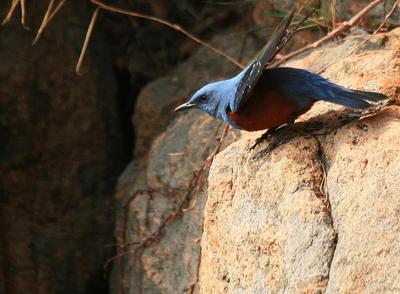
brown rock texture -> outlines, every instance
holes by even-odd
[[[260,133],[247,133],[217,156],[210,170],[208,196],[205,208],[200,275],[200,293],[379,293],[398,292],[400,288],[400,225],[399,221],[400,201],[399,195],[400,153],[400,108],[393,105],[359,119],[347,120],[354,112],[328,103],[319,103],[302,118],[300,125],[320,124],[325,135],[299,136],[274,150],[268,157],[254,159],[256,152],[267,146],[268,141],[251,153],[248,149]],[[384,92],[393,99],[398,98],[400,90],[400,28],[388,33],[375,36],[355,54],[338,61],[364,39],[366,35],[352,36],[338,43],[332,43],[291,62],[288,66],[305,68],[315,71],[336,60],[323,74],[331,80],[352,88]]]
[[[117,280],[112,286],[114,293],[172,293],[178,290],[182,291],[189,288],[196,278],[197,268],[199,261],[199,242],[202,231],[202,220],[205,198],[205,190],[189,189],[189,182],[196,177],[192,171],[199,171],[205,160],[215,144],[215,136],[222,131],[222,124],[216,125],[214,120],[200,113],[189,116],[185,115],[176,120],[153,144],[147,169],[141,172],[135,169],[135,163],[131,164],[120,179],[118,193],[119,201],[124,204],[118,212],[116,237],[119,244],[133,244],[123,248],[119,252],[126,252],[158,229],[161,223],[175,210],[183,203],[185,212],[176,221],[170,222],[152,244],[134,254],[131,253],[115,261],[114,268],[114,274]],[[199,143],[199,147],[194,147],[194,139]],[[207,174],[203,174],[203,181],[205,183]],[[140,191],[149,191],[146,193],[137,193]],[[195,132],[196,137],[191,136]]]
[[[117,252],[122,256],[114,261],[113,272],[113,280],[111,287],[113,293],[181,293],[190,289],[196,281],[200,252],[199,244],[202,231],[203,213],[206,196],[206,186],[207,170],[201,175],[201,189],[191,187],[205,161],[216,145],[216,139],[223,131],[223,124],[198,111],[193,111],[182,115],[173,113],[173,109],[188,98],[192,90],[210,80],[230,75],[238,70],[223,58],[205,48],[200,48],[197,53],[173,72],[170,76],[156,80],[144,88],[139,97],[134,118],[135,132],[138,139],[136,158],[126,169],[119,180],[116,197],[118,202],[116,236],[117,243],[121,245]],[[241,49],[241,44],[237,42],[238,34],[226,33],[211,40],[214,45],[228,51],[235,57]],[[184,213],[168,224],[152,242],[140,250],[132,251],[137,244],[158,230],[160,226],[183,202]],[[250,37],[245,48],[245,58],[255,52],[255,40]],[[224,147],[233,141],[233,136],[229,135],[224,143]]]

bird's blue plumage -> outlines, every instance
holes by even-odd
[[[367,101],[377,101],[385,99],[385,95],[379,93],[354,90],[337,85],[318,75],[302,69],[284,67],[280,68],[267,68],[271,61],[298,29],[290,30],[290,25],[294,14],[294,10],[280,24],[270,40],[257,56],[240,72],[232,78],[208,84],[197,91],[188,102],[178,107],[176,111],[192,108],[199,108],[214,117],[222,120],[234,127],[248,126],[247,130],[255,130],[278,127],[278,124],[283,124],[294,121],[296,117],[304,113],[319,99],[353,108],[368,108],[371,104]],[[306,16],[300,23],[305,22]]]
[[[270,81],[272,87],[276,87],[281,91],[285,93],[289,98],[294,100],[301,106],[308,103],[313,99],[318,100],[322,100],[341,105],[353,108],[366,108],[372,105],[366,101],[378,101],[386,98],[386,96],[380,93],[360,91],[350,89],[340,86],[329,81],[321,76],[302,69],[282,67],[283,68],[276,68],[266,69],[264,72],[264,78]]]
[[[377,101],[387,98],[383,94],[372,92],[368,92],[349,89],[338,85],[331,82],[319,75],[303,69],[284,67],[278,68],[269,68],[264,70],[256,85],[243,95],[247,95],[243,102],[240,95],[238,98],[238,88],[243,86],[243,78],[245,70],[241,72],[233,78],[212,83],[205,86],[196,92],[189,101],[190,104],[206,112],[212,116],[223,120],[227,123],[235,127],[240,128],[230,113],[239,113],[245,108],[247,104],[252,103],[252,96],[260,97],[265,91],[265,99],[268,99],[268,92],[276,92],[290,101],[292,105],[287,105],[291,108],[294,104],[293,117],[294,118],[305,109],[309,109],[315,101],[321,100],[353,108],[366,108],[372,105],[367,101]]]

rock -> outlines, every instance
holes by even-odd
[[[331,293],[344,292],[364,292],[369,291],[377,293],[397,292],[400,288],[399,265],[399,253],[400,229],[399,216],[400,202],[398,195],[400,186],[397,177],[400,171],[400,145],[396,142],[400,132],[400,126],[398,120],[400,113],[398,107],[392,107],[375,116],[361,120],[362,129],[355,124],[340,129],[326,146],[329,169],[327,176],[327,190],[332,208],[332,216],[338,235],[338,242],[332,263],[329,282],[327,286],[327,292]]]
[[[196,278],[199,259],[199,241],[201,236],[203,211],[206,194],[204,189],[190,188],[191,182],[197,179],[194,171],[199,172],[215,145],[215,138],[222,130],[222,124],[199,112],[194,112],[189,115],[180,116],[154,143],[150,152],[147,170],[138,171],[133,162],[126,170],[120,179],[118,192],[117,196],[121,207],[118,212],[116,237],[118,244],[123,244],[142,241],[153,232],[157,231],[161,223],[182,205],[187,209],[179,219],[168,224],[152,245],[152,243],[143,250],[139,250],[136,255],[131,254],[117,260],[114,267],[114,274],[116,281],[112,284],[112,288],[115,293],[136,293],[141,291],[145,293],[168,293],[181,292],[191,287]],[[120,249],[119,253],[124,253],[135,246],[131,245]],[[207,170],[200,179],[204,184],[207,176]]]
[[[195,55],[182,65],[178,67],[172,75],[152,82],[140,94],[134,118],[138,145],[135,159],[124,172],[120,178],[116,194],[118,205],[116,235],[117,243],[121,245],[141,241],[159,229],[160,224],[183,204],[185,212],[175,220],[168,224],[151,244],[133,254],[124,254],[133,248],[135,244],[119,248],[117,253],[123,256],[115,260],[113,268],[113,280],[111,287],[113,293],[182,293],[195,285],[198,268],[204,204],[206,196],[206,181],[208,170],[198,179],[196,175],[203,166],[207,158],[216,145],[216,139],[222,132],[223,124],[196,110],[183,115],[171,112],[175,107],[186,100],[192,90],[213,79],[228,76],[238,69],[223,58],[202,47]],[[235,57],[240,50],[237,34],[225,33],[211,41],[218,48],[229,48],[228,52]],[[255,41],[250,37],[244,51],[244,56],[251,56],[255,51]],[[200,180],[202,189],[190,188],[194,182]],[[230,135],[224,142],[223,148],[235,139]]]
[[[298,137],[274,150],[269,156],[256,160],[252,158],[258,150],[250,152],[249,147],[261,133],[247,133],[220,153],[213,162],[209,176],[208,197],[205,208],[200,275],[200,293],[322,293],[362,292],[383,293],[400,291],[399,220],[400,200],[397,195],[400,188],[397,176],[400,172],[399,116],[400,110],[398,106],[389,106],[377,113],[349,123],[342,120],[349,112],[338,106],[320,102],[302,118],[301,124],[321,123],[329,132],[326,136]],[[394,98],[399,96],[400,28],[386,34],[377,35],[357,53],[341,60],[328,67],[324,74],[333,81],[352,88],[381,91]],[[289,63],[290,66],[307,68],[316,71],[342,57],[365,37],[349,37],[343,41],[327,45]]]
[[[231,293],[241,290],[247,293],[261,293],[278,292],[283,289],[302,292],[312,289],[317,290],[322,288],[329,274],[329,266],[334,252],[336,236],[325,200],[318,195],[322,179],[321,174],[321,162],[317,160],[319,145],[311,140],[298,140],[269,161],[252,161],[247,154],[252,138],[231,145],[218,156],[210,171],[208,197],[205,213],[204,232],[202,240],[202,252],[200,289],[202,293]]]

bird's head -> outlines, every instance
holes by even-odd
[[[223,113],[226,109],[228,105],[230,90],[230,85],[226,85],[227,80],[208,84],[197,91],[193,94],[189,101],[181,105],[175,109],[175,112],[183,111],[189,109],[196,108],[201,110],[216,118],[222,118]]]

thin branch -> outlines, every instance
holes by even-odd
[[[158,241],[164,229],[186,211],[185,204],[196,187],[199,191],[204,183],[203,179],[206,170],[210,167],[212,160],[219,151],[229,129],[229,126],[225,126],[220,137],[217,139],[218,141],[217,145],[214,149],[209,157],[205,160],[200,168],[194,171],[187,187],[185,195],[177,206],[158,226],[151,234],[144,238],[139,242],[133,242],[121,244],[117,247],[124,248],[128,246],[135,245],[132,249],[120,253],[106,260],[104,266],[104,273],[112,262],[128,255],[135,259],[139,251],[146,248],[154,243]],[[194,281],[191,285],[191,288],[196,285],[198,278],[198,270]],[[209,143],[205,146],[203,154],[209,150],[209,144],[213,141],[209,139]],[[136,198],[136,193],[131,198]]]
[[[97,7],[94,12],[88,28],[82,49],[76,66],[76,73],[80,75],[82,74],[81,69],[83,61],[83,59],[86,53],[90,38],[93,31],[94,26],[100,9],[101,8]]]
[[[16,8],[20,1],[21,0],[13,0],[10,9],[7,14],[3,21],[2,20],[2,25],[4,25],[10,21],[14,13]]]
[[[28,29],[30,28],[26,26],[26,4],[25,0],[20,0],[21,16],[21,23],[24,29]]]
[[[113,261],[128,255],[135,257],[138,251],[147,247],[157,241],[157,240],[163,231],[165,227],[179,216],[183,212],[182,209],[188,197],[191,193],[193,187],[196,187],[199,182],[201,174],[204,170],[202,169],[197,172],[193,171],[193,176],[189,184],[189,188],[184,198],[179,204],[159,225],[156,230],[154,230],[151,234],[144,238],[138,243],[134,242],[123,244],[123,248],[130,245],[137,245],[133,249],[126,251],[120,253],[106,260],[104,267],[104,273],[109,265]]]
[[[50,0],[50,1],[47,8],[46,12],[44,16],[41,24],[38,30],[35,38],[32,44],[33,45],[37,44],[36,43],[39,39],[47,24],[47,21],[51,13],[51,11],[53,7],[55,0]]]
[[[49,23],[54,17],[64,4],[67,1],[65,0],[61,0],[58,4],[54,10],[53,9],[54,4],[55,0],[50,0],[49,4],[44,17],[40,26],[38,30],[35,38],[32,44],[33,45],[35,45],[40,38],[44,30]]]
[[[229,125],[226,125],[223,130],[221,137],[217,139],[218,141],[218,142],[212,153],[210,155],[206,160],[206,166],[207,168],[210,167],[216,155],[220,152],[224,139],[225,139],[229,129]]]
[[[321,22],[319,18],[317,19],[311,18],[307,19],[310,21],[308,22],[311,22],[318,26],[324,27],[329,30],[333,29],[332,28],[329,24],[324,24],[326,23]],[[322,17],[321,20],[324,20]]]
[[[387,0],[384,0],[383,7],[383,20],[385,20],[387,13]]]
[[[200,243],[199,249],[199,253],[197,257],[196,269],[195,276],[193,282],[192,282],[187,290],[189,290],[188,292],[191,294],[195,293],[196,286],[199,280],[200,267],[201,263],[202,247]]]
[[[368,38],[364,40],[360,43],[357,46],[344,56],[328,64],[321,68],[318,72],[318,74],[320,74],[325,71],[328,67],[346,58],[355,53],[366,43],[375,35],[378,33],[387,22],[390,17],[391,17],[398,7],[399,3],[400,5],[400,0],[396,0],[393,6],[389,12],[390,13],[385,14],[385,15],[384,19],[380,25]]]
[[[209,49],[222,56],[240,68],[244,68],[244,65],[243,65],[227,54],[219,49],[201,40],[189,32],[178,25],[162,19],[152,16],[139,13],[135,11],[130,11],[109,5],[97,0],[89,0],[94,4],[103,9],[112,12],[126,15],[145,19],[160,23],[171,28],[185,35],[197,43]]]
[[[332,25],[333,29],[335,29],[337,25],[337,21],[336,6],[337,5],[336,0],[331,0],[331,11]]]
[[[348,21],[342,23],[325,36],[317,41],[295,51],[288,54],[284,56],[279,60],[272,65],[277,66],[298,55],[310,49],[318,47],[324,43],[332,39],[355,25],[370,11],[379,4],[385,0],[374,0],[358,13],[354,16]]]

